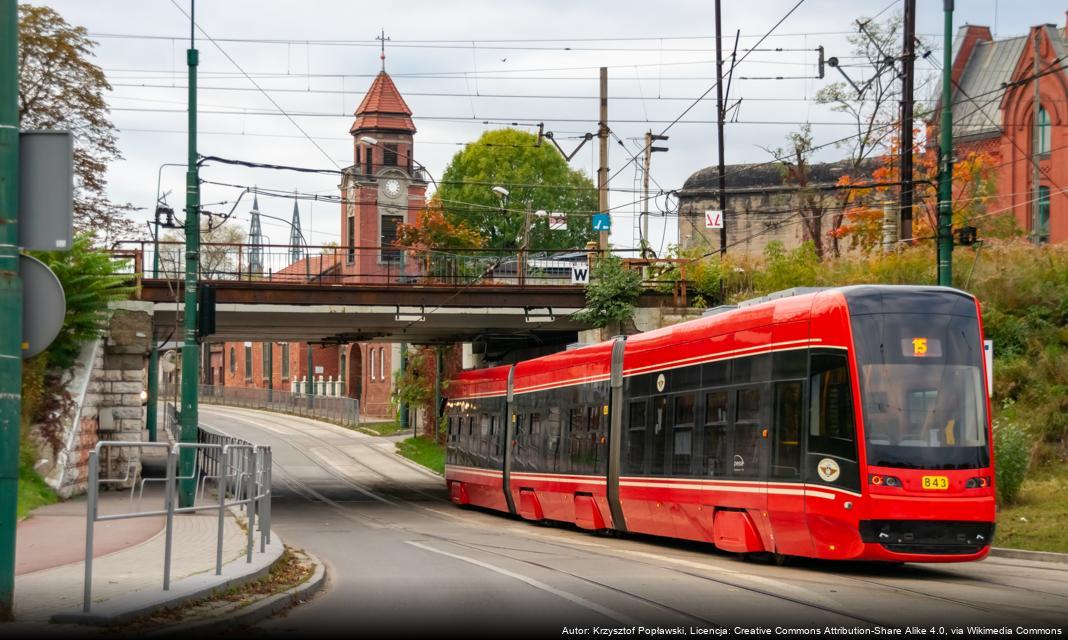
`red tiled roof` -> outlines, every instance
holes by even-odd
[[[414,133],[416,130],[411,118],[412,113],[388,74],[383,70],[376,77],[367,93],[354,113],[356,119],[349,132],[367,129],[390,129],[407,131]]]

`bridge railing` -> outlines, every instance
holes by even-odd
[[[198,385],[198,398],[201,403],[256,409],[277,412],[323,420],[351,428],[358,427],[360,419],[359,400],[354,398],[297,393],[286,390],[212,385]],[[161,394],[166,391],[161,389]]]

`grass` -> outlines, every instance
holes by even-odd
[[[58,498],[54,491],[46,485],[44,481],[33,468],[36,457],[36,452],[32,444],[22,438],[20,442],[20,458],[17,509],[17,518],[21,520],[30,514],[36,508],[57,502]]]
[[[371,435],[382,436],[387,436],[392,435],[401,430],[397,420],[390,421],[363,423],[359,426],[359,430]]]
[[[1055,464],[1031,471],[1023,486],[1017,499],[1013,504],[999,507],[995,546],[1011,548],[1068,553],[1068,501],[1064,497],[1068,489],[1068,465]]]
[[[423,437],[414,437],[403,440],[396,445],[398,453],[439,474],[444,474],[445,448],[433,440]]]

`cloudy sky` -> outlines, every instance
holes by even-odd
[[[318,0],[200,0],[196,7],[197,22],[218,46],[198,35],[200,54],[200,153],[260,162],[335,169],[352,163],[351,115],[380,67],[378,33],[388,35],[385,65],[416,116],[416,159],[438,177],[454,153],[486,130],[514,122],[532,132],[540,121],[569,151],[584,132],[596,132],[598,67],[609,66],[609,127],[636,154],[645,130],[661,131],[714,84],[714,2],[700,1],[571,0],[354,2]],[[160,165],[186,161],[185,56],[189,32],[187,0],[54,0],[48,3],[73,24],[85,26],[98,43],[97,58],[114,87],[109,99],[124,159],[109,168],[110,198],[145,208],[137,218],[143,225],[154,203]],[[805,0],[761,45],[786,51],[753,51],[737,69],[729,98],[743,100],[725,134],[727,163],[762,162],[801,122],[810,122],[817,145],[849,134],[842,117],[813,102],[816,91],[837,77],[816,78],[817,46],[847,62],[857,17],[889,17],[900,10],[901,0]],[[653,156],[653,191],[679,189],[691,173],[716,161],[715,91],[670,128],[669,152]],[[998,38],[1021,34],[1032,24],[1065,22],[1063,4],[1050,1],[958,0],[955,24],[989,24]],[[336,194],[337,177],[212,165],[202,171],[203,180],[310,194]],[[723,0],[723,27],[728,51],[740,29],[740,49],[751,47],[796,4],[796,0]],[[640,179],[629,153],[612,139],[611,149],[613,244],[633,246]],[[339,204],[301,200],[305,234],[313,245],[339,241]],[[940,45],[943,18],[941,0],[918,0],[918,35]],[[241,188],[205,185],[202,201],[212,211],[228,211]],[[183,168],[163,167],[161,187],[177,210],[184,202]],[[653,217],[653,246],[672,244],[677,236],[675,217]],[[596,140],[577,152],[571,166],[595,176]],[[262,213],[289,219],[292,199],[260,197]],[[288,243],[288,224],[266,219],[263,230],[275,244]],[[234,223],[247,228],[247,200],[241,202]],[[655,213],[673,205],[658,197],[651,208]],[[833,160],[842,153],[829,147],[819,159]],[[917,73],[929,74],[934,67],[921,60]],[[792,76],[782,80],[744,79],[768,76]]]

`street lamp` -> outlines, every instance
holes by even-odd
[[[521,244],[519,249],[518,260],[519,273],[517,274],[520,286],[525,284],[526,258],[526,252],[529,242],[529,234],[531,222],[532,204],[528,199],[525,208],[524,224]],[[510,195],[510,191],[502,186],[496,185],[490,188],[501,200],[501,208],[503,214],[507,207]]]

